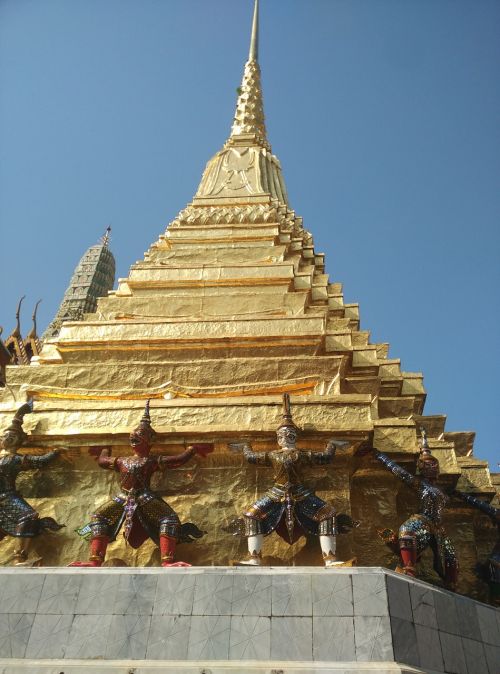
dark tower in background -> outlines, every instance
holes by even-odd
[[[99,243],[89,248],[81,259],[75,270],[58,311],[56,315],[47,328],[42,337],[43,341],[56,337],[60,330],[62,323],[69,320],[74,321],[82,320],[85,314],[95,312],[98,298],[106,295],[113,288],[115,277],[115,259],[109,248],[109,242],[111,228],[109,227]]]

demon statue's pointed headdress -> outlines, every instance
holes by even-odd
[[[436,471],[439,472],[439,460],[434,456],[432,454],[428,443],[427,434],[423,426],[420,430],[421,435],[420,444],[420,454],[417,463],[418,468],[421,473],[424,472],[423,469]]]
[[[423,426],[420,430],[421,435],[420,444],[420,451],[421,455],[431,456],[431,451],[429,447],[427,436],[427,434]]]
[[[289,394],[285,393],[283,396],[283,408],[282,417],[283,421],[278,428],[278,430],[282,428],[291,428],[298,432],[300,430],[293,421],[292,417]]]
[[[9,426],[5,430],[4,432],[15,432],[20,436],[21,444],[24,443],[28,436],[23,429],[23,420],[25,415],[33,411],[33,401],[29,400],[28,402],[19,407],[14,416]]]
[[[138,425],[134,430],[134,432],[145,431],[149,432],[153,436],[156,434],[151,424],[150,409],[150,400],[147,400],[145,406],[143,414],[141,419]]]

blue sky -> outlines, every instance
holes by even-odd
[[[489,459],[493,470],[500,459],[498,432],[499,333],[500,105],[500,2],[490,0],[261,0],[260,56],[269,139],[282,164],[292,206],[315,237],[316,250],[325,252],[330,280],[343,282],[345,302],[360,302],[362,328],[371,331],[372,340],[391,343],[390,356],[400,358],[405,371],[423,371],[428,394],[426,414],[448,414],[447,430],[476,430],[475,456]],[[0,325],[11,331],[18,295],[27,294],[23,330],[28,331],[31,307],[42,296],[38,322],[42,331],[56,311],[77,261],[111,223],[118,276],[123,276],[195,193],[204,165],[228,136],[248,44],[252,3],[248,0],[4,0],[0,1]]]

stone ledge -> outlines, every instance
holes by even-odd
[[[497,674],[500,660],[500,610],[378,567],[327,569],[311,567],[198,567],[165,569],[149,568],[76,568],[0,569],[0,659],[1,673],[29,672],[55,672],[104,671],[140,672],[159,671],[165,661],[164,670],[191,673],[244,672],[243,662],[250,672],[364,672],[445,672],[455,674]]]
[[[346,662],[338,663],[282,662],[271,662],[239,661],[223,663],[219,661],[177,661],[139,662],[135,660],[128,660],[101,662],[82,660],[52,660],[49,664],[42,660],[0,660],[0,674],[53,674],[61,672],[68,674],[155,674],[161,672],[169,672],[175,674],[359,674],[376,672],[378,674],[440,674],[429,670],[423,670],[391,662],[369,663]]]

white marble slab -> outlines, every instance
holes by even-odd
[[[50,665],[60,660],[71,664],[39,672],[77,671],[83,658],[90,664],[99,661],[103,671],[113,671],[113,661],[134,662],[135,674],[144,666],[156,668],[158,663],[196,662],[205,668],[207,662],[216,662],[222,673],[239,661],[253,662],[259,673],[266,662],[286,663],[286,673],[295,671],[288,663],[309,662],[308,674],[319,670],[326,661],[333,671],[354,672],[381,662],[377,671],[383,672],[389,662],[404,663],[407,671],[500,674],[500,610],[384,569],[358,568],[324,569],[319,567],[265,568],[229,567],[128,569],[123,567],[94,569],[0,569],[0,656],[9,666],[0,665],[0,674],[25,671],[24,662],[38,661]],[[351,664],[356,661],[360,664],[356,671]],[[347,662],[345,671],[338,667]]]
[[[200,668],[200,661],[156,661],[138,662],[133,660],[111,661],[107,662],[82,660],[53,660],[50,664],[41,660],[29,660],[14,662],[0,659],[0,673],[5,674],[57,674],[62,671],[66,674],[124,674],[132,672],[136,674],[159,674],[165,672],[172,674],[200,674],[201,672],[215,674],[293,674],[438,674],[428,670],[404,666],[391,662],[364,663],[360,662],[319,663],[287,661],[285,670],[282,661],[267,661],[263,662],[247,661],[232,661],[226,662],[205,660]]]

